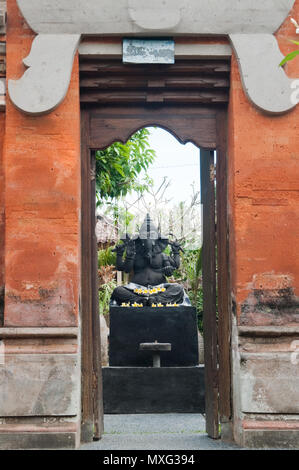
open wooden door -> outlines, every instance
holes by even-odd
[[[91,150],[89,144],[89,114],[82,111],[81,120],[81,143],[82,165],[81,169],[82,181],[82,223],[81,228],[82,250],[82,257],[81,261],[82,269],[81,307],[82,323],[82,335],[81,339],[82,349],[82,376],[81,387],[82,399],[81,422],[81,442],[87,442],[101,438],[103,430],[103,403],[101,357],[101,343],[99,309],[98,288],[97,245],[95,230],[96,219],[95,154]]]
[[[203,323],[205,378],[206,429],[209,436],[216,439],[219,437],[219,388],[218,365],[218,348],[217,315],[216,292],[216,225],[215,216],[216,212],[215,207],[215,174],[214,151],[204,150],[200,150],[200,157],[201,185],[201,199],[203,207],[202,215],[203,235],[202,265],[203,285]]]
[[[226,170],[227,166],[226,143],[226,113],[220,112],[217,117],[217,152],[200,149],[201,189],[201,200],[203,207],[202,217],[203,231],[202,273],[203,277],[203,315],[204,337],[205,373],[206,428],[209,436],[216,439],[220,437],[222,427],[231,422],[231,328],[229,304],[230,295],[229,288],[228,235],[227,204],[227,187]]]
[[[204,290],[209,293],[205,300],[205,331],[206,387],[207,404],[206,409],[207,431],[211,438],[219,437],[219,413],[224,408],[221,399],[221,364],[217,357],[218,337],[225,334],[220,343],[224,346],[229,340],[226,329],[220,326],[228,320],[216,321],[216,239],[219,244],[217,252],[224,259],[226,255],[226,213],[222,212],[218,219],[224,226],[220,235],[215,230],[215,172],[211,167],[215,150],[221,150],[218,158],[226,157],[223,133],[228,97],[229,76],[230,64],[226,61],[182,61],[170,66],[125,66],[119,61],[102,61],[81,58],[80,66],[82,121],[82,440],[87,441],[101,436],[103,417],[100,354],[99,316],[97,307],[96,256],[94,235],[95,213],[94,163],[92,156],[95,150],[105,148],[118,140],[124,142],[135,132],[143,127],[156,125],[169,131],[182,143],[192,142],[200,148],[209,149],[204,151],[201,166],[204,189],[203,194],[205,224],[204,229]],[[219,165],[219,179],[222,183],[217,198],[217,207],[226,206],[225,182],[226,178],[226,163]],[[219,295],[219,288],[224,289],[223,275],[218,276],[218,297],[227,299],[228,292]],[[229,388],[230,378],[225,367],[223,376]],[[220,308],[225,316],[229,312],[222,307],[224,301],[220,300]],[[227,265],[222,264],[221,271],[225,272]]]

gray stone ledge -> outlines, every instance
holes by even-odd
[[[57,327],[38,327],[34,328],[30,327],[26,328],[10,327],[0,328],[0,338],[40,338],[55,338],[59,337],[68,338],[74,338],[78,337],[78,328],[70,327],[65,327],[61,328]]]
[[[241,361],[260,360],[276,360],[290,362],[290,355],[293,351],[282,351],[278,352],[251,352],[243,353],[245,352],[240,353],[240,357]]]
[[[272,421],[275,425],[275,422],[283,421],[289,424],[291,424],[294,422],[298,423],[299,419],[299,415],[297,414],[273,413],[259,413],[243,412],[243,418],[247,420],[252,420],[261,422],[265,421],[267,422]]]
[[[226,59],[231,57],[232,53],[232,47],[228,44],[175,44],[175,58],[179,60],[182,59]],[[84,41],[79,45],[79,56],[87,58],[122,58],[122,43],[108,43],[100,40],[96,42]]]
[[[258,337],[271,337],[290,336],[299,335],[299,325],[297,326],[288,327],[282,326],[254,326],[250,327],[244,326],[239,326],[238,329],[239,336]]]

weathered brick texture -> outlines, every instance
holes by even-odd
[[[79,290],[80,248],[80,119],[78,73],[78,63],[76,59],[71,84],[67,97],[61,106],[49,115],[37,118],[24,115],[17,111],[8,98],[6,117],[5,165],[4,170],[7,183],[5,207],[6,213],[6,241],[5,264],[6,275],[5,326],[71,326],[77,324]],[[34,34],[24,23],[16,4],[16,0],[11,0],[8,5],[7,54],[7,78],[18,79],[25,71],[21,60],[28,55]]]
[[[5,114],[0,112],[0,328],[3,324],[4,318],[4,294],[5,272],[4,268],[5,250],[5,221],[4,216],[5,212],[4,208],[5,194],[5,182],[4,178],[3,157],[3,150],[5,131]]]
[[[264,115],[248,102],[242,87],[236,61],[233,57],[232,64],[231,88],[229,112],[229,173],[228,178],[229,188],[230,244],[232,287],[237,303],[237,313],[240,318],[242,305],[254,290],[254,280],[257,274],[267,276],[267,291],[277,290],[277,280],[284,274],[288,279],[288,288],[291,292],[294,316],[288,322],[299,322],[298,300],[299,292],[299,121],[299,106],[292,112],[283,116],[275,117]],[[277,34],[282,52],[286,53],[297,48],[287,40],[296,38],[295,29],[288,18]],[[296,59],[287,66],[287,72],[290,77],[299,78],[299,60]],[[299,1],[297,1],[290,16],[299,19]],[[276,324],[262,316],[255,324]],[[269,81],[273,78],[269,75]],[[278,292],[274,292],[274,298]]]

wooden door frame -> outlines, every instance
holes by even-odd
[[[211,408],[215,405],[214,414],[219,412],[221,422],[228,422],[232,419],[231,394],[231,353],[230,340],[231,336],[229,275],[227,193],[227,164],[226,137],[227,107],[193,106],[181,104],[178,108],[165,106],[139,106],[134,108],[125,104],[119,107],[89,107],[82,109],[81,115],[82,129],[81,143],[82,165],[82,293],[81,297],[82,327],[82,423],[81,440],[86,443],[95,437],[100,438],[103,430],[102,385],[100,354],[99,316],[96,309],[97,301],[94,287],[96,274],[92,260],[95,255],[95,211],[92,205],[95,175],[91,157],[93,150],[107,147],[116,141],[124,142],[136,131],[141,128],[156,125],[172,133],[182,144],[191,141],[199,147],[217,152],[217,209],[218,215],[217,228],[218,262],[221,267],[218,273],[218,307],[219,311],[218,332],[214,331],[221,351],[219,355],[219,373],[214,370],[212,376],[206,373],[206,382],[207,390],[214,387],[213,398],[208,399],[207,405]],[[218,427],[207,422],[207,428],[211,437],[218,438]],[[190,127],[187,120],[190,112],[195,131],[198,125],[199,135],[190,136]],[[204,131],[206,126],[208,132],[212,114],[216,131],[210,137]],[[185,120],[186,124],[183,133],[179,131],[174,124]],[[215,380],[220,395],[219,406],[215,391]]]

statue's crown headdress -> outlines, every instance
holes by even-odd
[[[157,227],[156,227],[149,214],[147,214],[145,219],[142,225],[141,226],[139,233],[139,238],[142,239],[157,239],[161,237]]]

